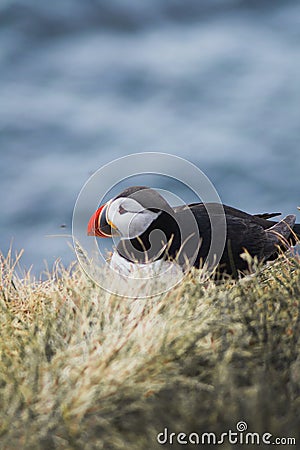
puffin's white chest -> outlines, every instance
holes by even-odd
[[[133,263],[120,256],[118,252],[115,251],[112,256],[110,263],[110,267],[115,271],[121,275],[128,278],[148,278],[161,277],[162,275],[167,277],[171,276],[175,278],[182,277],[183,273],[181,267],[177,264],[170,261],[158,260],[154,262],[150,263],[141,264]]]

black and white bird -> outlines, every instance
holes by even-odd
[[[271,219],[281,213],[266,213],[252,215],[227,205],[197,203],[172,207],[168,203],[156,190],[143,186],[134,186],[126,189],[114,198],[98,208],[89,221],[87,231],[88,235],[108,238],[117,235],[121,238],[113,255],[112,262],[122,270],[127,267],[140,266],[144,267],[148,264],[165,261],[174,261],[181,264],[188,259],[194,267],[199,268],[205,261],[210,249],[212,233],[212,222],[218,223],[221,216],[225,217],[225,243],[218,266],[220,271],[235,275],[247,271],[248,263],[241,255],[246,251],[253,257],[257,257],[258,261],[267,261],[276,259],[281,249],[285,250],[295,243],[300,236],[300,224],[295,224],[296,215],[288,215],[283,220],[276,222]],[[193,230],[193,239],[189,239],[189,229]],[[190,228],[186,225],[194,222]]]

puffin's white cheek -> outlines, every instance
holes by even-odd
[[[127,224],[126,229],[121,230],[122,235],[124,238],[128,238],[132,239],[136,237],[141,236],[150,226],[153,221],[158,217],[159,213],[154,213],[154,212],[146,210],[140,213],[130,214],[131,213],[124,214],[124,219],[126,215],[128,220]]]

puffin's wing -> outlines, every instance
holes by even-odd
[[[261,220],[265,224],[265,219],[257,219],[248,214],[230,207],[223,205],[226,218],[227,230],[226,247],[230,247],[230,252],[233,255],[236,268],[239,268],[241,261],[239,255],[247,249],[252,256],[257,255],[262,259],[264,256],[264,242],[266,238],[264,229],[260,222]],[[211,239],[211,219],[217,228],[222,215],[218,207],[214,213],[213,204],[210,204],[210,217],[204,204],[196,204],[188,205],[194,215],[198,225],[200,235],[202,239],[199,255],[202,259],[207,256],[210,247]],[[176,215],[180,215],[184,213],[184,209],[182,206],[174,208]],[[268,228],[274,224],[267,222]],[[228,258],[224,254],[224,259]]]
[[[245,249],[253,256],[257,256],[259,260],[269,260],[277,252],[279,247],[285,250],[289,247],[287,239],[288,239],[295,223],[296,217],[295,215],[289,215],[279,222],[265,229],[254,220],[243,219],[228,215],[227,218],[227,239],[228,253],[226,252],[225,260],[231,253],[236,269],[243,269],[243,263],[239,256]]]
[[[227,242],[235,259],[239,258],[240,254],[247,250],[252,256],[256,255],[260,258],[264,258],[264,246],[266,237],[264,229],[258,224],[253,220],[247,218],[247,219],[230,215],[227,215],[226,219],[227,221]],[[239,268],[236,260],[236,267]]]

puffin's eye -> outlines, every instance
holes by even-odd
[[[121,204],[119,207],[119,214],[123,215],[124,214],[128,212]]]

